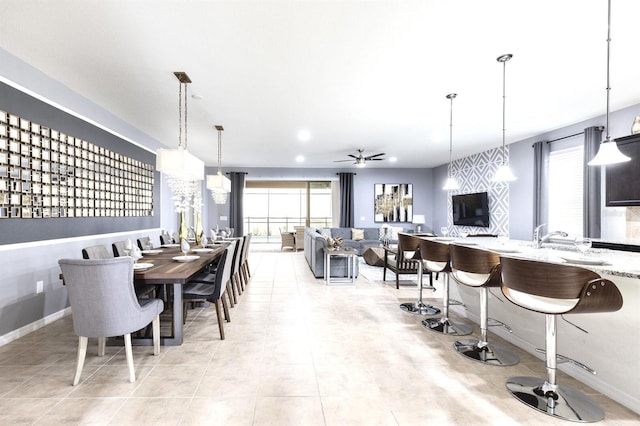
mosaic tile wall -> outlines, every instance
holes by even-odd
[[[449,196],[447,202],[447,217],[449,231],[456,235],[462,232],[468,232],[472,234],[480,233],[503,234],[509,234],[509,184],[490,182],[501,163],[502,151],[501,147],[453,161],[450,166],[453,174],[459,182],[460,189],[453,191],[449,191]],[[488,191],[490,218],[490,224],[489,228],[464,226],[454,226],[453,221],[451,195],[472,193]],[[506,150],[507,159],[509,153],[507,145]]]

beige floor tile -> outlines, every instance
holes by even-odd
[[[422,317],[401,312],[399,303],[416,300],[416,287],[409,281],[396,291],[394,281],[383,283],[359,278],[355,286],[325,286],[323,280],[313,278],[302,253],[276,251],[251,253],[252,280],[231,311],[231,323],[225,323],[226,339],[220,340],[214,307],[191,308],[185,327],[185,344],[174,347],[162,347],[160,356],[153,356],[150,347],[134,346],[137,382],[129,383],[123,346],[107,346],[107,356],[98,358],[96,340],[91,338],[81,382],[77,387],[70,386],[75,368],[77,342],[70,315],[0,348],[0,424],[57,424],[262,425],[408,425],[425,424],[480,425],[546,425],[567,424],[530,409],[507,393],[504,384],[508,376],[545,376],[544,362],[490,334],[490,339],[516,350],[522,359],[518,365],[504,368],[490,367],[463,358],[452,350],[454,338],[426,331],[421,324]],[[604,409],[607,417],[599,425],[640,425],[640,416],[561,372],[558,381],[590,394]],[[428,302],[442,306],[437,293],[426,292]],[[454,307],[452,316],[464,319],[465,311]],[[473,324],[472,338],[479,335],[477,324]]]
[[[267,425],[272,426],[298,426],[302,425],[309,426],[321,426],[325,424],[321,401],[319,397],[262,397],[257,400],[255,412],[254,425],[259,426]]]
[[[41,426],[81,425],[88,426],[107,425],[110,420],[125,402],[125,398],[69,398],[62,401],[43,415],[34,425]]]
[[[190,398],[128,398],[121,408],[117,411],[110,421],[111,425],[135,426],[152,425],[156,426],[173,425],[179,425],[185,413],[190,402]]]

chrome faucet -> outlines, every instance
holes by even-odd
[[[569,235],[563,231],[554,231],[547,234],[543,236],[540,236],[540,230],[547,224],[541,224],[534,229],[533,239],[533,243],[535,248],[541,248],[542,244],[547,241],[554,236],[559,236],[566,237]]]

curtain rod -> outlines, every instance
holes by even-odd
[[[550,143],[559,141],[584,134],[584,131],[570,135],[562,137],[552,140],[547,141],[547,143]]]

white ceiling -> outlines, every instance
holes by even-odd
[[[203,96],[201,100],[189,99],[189,150],[210,165],[217,165],[217,137],[213,124],[224,125],[222,162],[224,167],[300,167],[294,157],[305,155],[304,167],[336,167],[350,163],[333,163],[362,147],[367,155],[383,152],[399,160],[368,163],[376,167],[433,167],[449,161],[449,92],[459,93],[453,105],[453,157],[458,158],[501,145],[502,137],[502,66],[495,59],[506,52],[515,56],[506,66],[506,138],[509,143],[603,114],[606,106],[606,0],[542,0],[534,1],[492,0],[340,1],[306,0],[290,1],[80,0],[0,0],[0,47],[35,67],[172,148],[178,146],[178,83],[172,72],[185,70],[191,78],[190,94]],[[640,0],[614,0],[612,13],[611,110],[616,110],[640,102],[640,89],[637,22],[640,15]],[[312,137],[306,143],[298,140],[297,133],[306,128]]]

